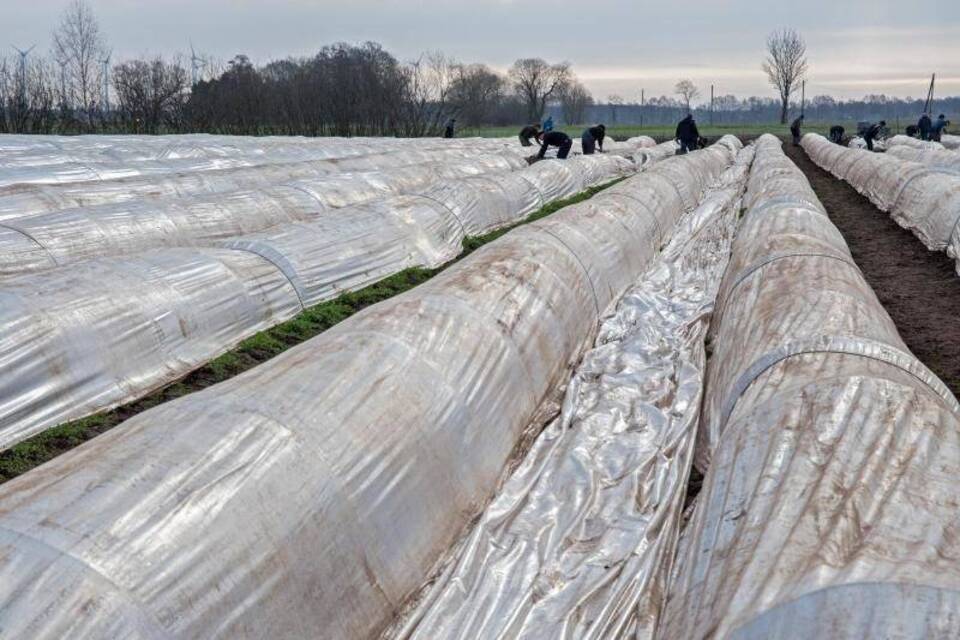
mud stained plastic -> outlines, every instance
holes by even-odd
[[[862,638],[866,637],[951,638],[960,635],[960,576],[956,478],[960,470],[960,425],[957,402],[942,383],[910,354],[801,172],[782,153],[780,140],[766,135],[759,140],[745,199],[746,208],[718,300],[697,459],[706,474],[693,516],[683,535],[660,636],[666,638]]]
[[[415,289],[364,310],[318,336],[231,380],[157,407],[0,487],[0,628],[13,637],[202,637],[367,638],[384,628],[489,499],[519,438],[565,379],[596,331],[599,317],[640,274],[686,208],[683,196],[730,164],[740,143],[729,138],[709,149],[662,161],[687,170],[632,177],[593,199],[506,234]]]

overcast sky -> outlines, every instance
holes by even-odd
[[[960,95],[960,2],[956,0],[790,0],[705,0],[698,2],[624,0],[284,0],[90,0],[117,58],[188,50],[190,38],[199,50],[224,60],[243,52],[259,63],[292,55],[305,55],[333,41],[378,41],[403,61],[412,59],[426,49],[439,49],[465,62],[484,62],[503,70],[517,57],[542,57],[551,61],[567,60],[599,100],[616,93],[628,100],[638,99],[641,87],[650,95],[670,94],[677,78],[690,77],[708,96],[711,82],[718,94],[773,95],[760,69],[766,34],[785,25],[800,29],[807,41],[811,69],[807,93],[850,97],[873,93],[914,97],[924,95],[930,72],[938,72],[938,95]],[[51,31],[67,0],[0,0],[0,44],[49,48]]]

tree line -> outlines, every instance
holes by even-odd
[[[613,94],[600,104],[579,81],[569,63],[530,58],[518,60],[503,74],[483,64],[465,64],[433,51],[413,61],[401,61],[376,43],[353,44],[339,43],[323,47],[315,55],[270,62],[259,66],[241,54],[222,64],[195,55],[137,58],[111,63],[111,53],[96,18],[85,0],[71,0],[53,33],[51,52],[30,51],[0,58],[0,133],[177,133],[200,132],[232,134],[425,136],[439,134],[448,119],[456,118],[460,127],[536,124],[548,113],[563,123],[668,124],[692,111],[699,120],[731,124],[785,121],[789,111],[799,111],[795,95],[807,72],[805,44],[800,34],[788,29],[771,34],[763,67],[779,99],[720,95],[709,105],[694,102],[702,93],[691,80],[680,79],[672,96],[653,97],[638,105]],[[918,116],[921,102],[874,96],[849,102],[818,95],[805,104],[809,120],[840,120]],[[957,113],[960,98],[936,102],[934,109]]]

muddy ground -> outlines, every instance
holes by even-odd
[[[905,343],[920,360],[944,381],[955,395],[960,397],[960,279],[955,270],[954,261],[941,252],[931,252],[910,232],[897,225],[889,215],[878,209],[846,183],[832,176],[815,165],[801,148],[797,148],[786,142],[783,149],[806,175],[834,223],[843,234],[857,264],[896,324]]]

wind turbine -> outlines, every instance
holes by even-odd
[[[18,52],[20,59],[19,65],[20,69],[20,93],[21,103],[26,102],[26,60],[28,55],[36,46],[35,44],[25,50],[22,50],[15,46],[11,47]]]
[[[109,63],[112,55],[112,51],[107,53],[106,57],[101,60],[100,61],[103,66],[102,71],[102,93],[101,97],[102,109],[105,115],[109,110]]]
[[[199,80],[199,72],[201,68],[201,64],[205,66],[205,61],[203,57],[197,55],[191,40],[190,39],[191,59],[191,74],[192,86],[196,86]]]

